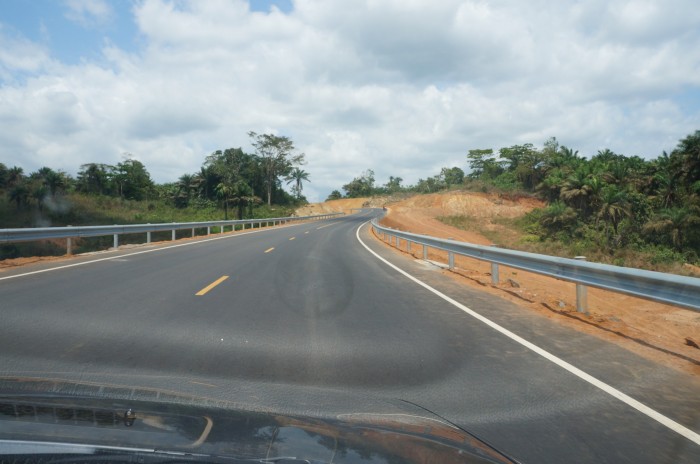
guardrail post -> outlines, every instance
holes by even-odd
[[[500,280],[499,275],[499,267],[498,263],[492,262],[491,265],[491,281],[492,285],[498,285]],[[492,244],[491,247],[495,247],[498,245]]]
[[[119,244],[118,234],[114,234],[113,237],[113,248],[118,248]]]
[[[582,284],[576,284],[576,302],[577,312],[588,314],[588,308],[587,287]],[[586,256],[576,256],[574,259],[582,261],[586,261]]]
[[[423,258],[424,260],[428,260],[428,249],[427,245],[423,244],[422,246],[423,250]]]
[[[192,235],[190,236],[195,237],[195,228],[192,228]]]
[[[176,231],[177,230],[173,229],[171,234],[171,238],[174,242],[176,239]]]
[[[211,233],[211,226],[207,226],[207,235],[210,235]]]
[[[452,252],[448,252],[448,266],[450,270],[454,269],[454,253]]]
[[[72,255],[72,238],[70,237],[69,236],[66,240],[66,254],[68,255]],[[66,226],[69,227],[73,227],[70,225]]]
[[[396,247],[399,248],[400,248],[400,237],[397,236],[396,239]]]

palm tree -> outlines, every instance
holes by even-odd
[[[601,178],[595,175],[589,175],[586,180],[585,184],[588,188],[587,200],[587,204],[590,210],[595,210],[600,206],[601,200],[601,196],[605,183],[601,179]]]
[[[187,174],[182,174],[178,180],[177,184],[177,191],[174,199],[176,206],[180,207],[184,207],[188,205],[192,196],[192,194],[195,189],[195,175]]]
[[[238,219],[243,219],[243,209],[247,206],[263,202],[260,198],[253,195],[253,189],[245,182],[241,180],[234,183],[229,194],[229,200],[232,204],[237,206],[237,211]]]
[[[204,199],[211,199],[211,196],[214,192],[217,178],[213,169],[209,166],[205,167],[201,167],[199,172],[194,175],[195,179],[193,180],[198,196]]]
[[[302,185],[302,181],[310,182],[309,177],[309,173],[295,166],[290,172],[286,178],[288,184],[294,182],[295,184],[292,189],[297,199],[300,199],[303,186]]]
[[[44,184],[48,189],[51,196],[55,196],[58,190],[65,188],[66,184],[66,180],[65,173],[51,170],[44,177]]]
[[[557,200],[544,209],[539,220],[540,224],[547,229],[551,233],[563,230],[574,223],[577,219],[577,215],[574,209],[562,202]]]
[[[665,238],[670,240],[671,245],[681,252],[686,242],[687,235],[700,225],[700,216],[695,208],[683,207],[672,208],[664,209],[651,220],[644,225],[643,231],[649,235],[656,234],[667,235],[664,237],[660,237],[663,242]]]
[[[22,167],[15,166],[7,170],[7,174],[6,185],[9,187],[15,186],[22,181],[24,177],[24,172]]]
[[[559,199],[564,179],[564,172],[559,168],[553,168],[548,174],[536,187],[536,191],[541,192],[550,203],[558,199]]]
[[[216,186],[216,191],[218,198],[222,199],[225,210],[225,220],[228,220],[228,209],[229,199],[231,194],[233,190],[232,185],[222,182]]]
[[[10,201],[14,201],[18,210],[22,204],[22,203],[26,203],[30,193],[28,188],[26,182],[21,181],[15,182],[9,191],[9,197]]]
[[[600,199],[600,208],[596,217],[596,225],[600,219],[605,221],[605,231],[608,236],[609,224],[613,225],[613,231],[617,236],[619,225],[623,219],[632,215],[628,198],[627,192],[619,189],[613,186],[607,186],[602,192]]]
[[[584,216],[587,215],[588,209],[588,198],[591,188],[589,184],[588,173],[581,169],[578,169],[564,181],[561,189],[560,196],[561,199],[568,204],[580,210]]]
[[[622,185],[630,181],[630,171],[628,166],[621,162],[616,162],[608,164],[607,171],[602,175],[606,183],[617,185]]]
[[[36,202],[40,211],[44,210],[43,209],[44,203],[49,192],[49,190],[45,184],[41,183],[36,183],[31,192],[31,196]]]
[[[674,177],[680,180],[687,186],[688,186],[700,180],[700,130],[696,130],[694,133],[679,141],[677,146],[670,155],[671,167]]]

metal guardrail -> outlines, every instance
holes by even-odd
[[[376,219],[372,221],[373,228],[384,235],[384,240],[388,237],[391,245],[393,238],[398,248],[401,240],[406,240],[408,252],[412,243],[423,245],[423,256],[426,260],[428,247],[448,251],[448,265],[450,269],[454,268],[454,255],[461,255],[492,263],[492,284],[499,284],[498,264],[577,283],[577,311],[587,312],[586,286],[590,286],[695,310],[700,312],[700,279],[684,276],[597,263],[586,262],[584,256],[573,259],[556,257],[488,246],[476,245],[458,241],[438,238],[401,231],[379,225]]]
[[[264,223],[266,227],[293,222],[325,219],[337,216],[344,213],[330,213],[321,215],[298,217],[269,218],[240,220],[229,220],[198,222],[146,224],[91,226],[75,226],[57,227],[0,229],[0,244],[25,242],[52,239],[67,239],[67,253],[71,254],[72,238],[92,237],[114,235],[114,248],[118,247],[119,241],[119,235],[124,234],[147,233],[146,243],[151,243],[151,232],[172,231],[171,238],[175,240],[177,230],[192,229],[192,236],[195,236],[195,230],[206,228],[209,236],[213,227],[221,227],[220,233],[225,232],[226,227],[230,226],[232,232],[239,224],[243,230],[248,225],[253,229],[256,225],[261,229]]]

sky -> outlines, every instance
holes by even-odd
[[[173,182],[181,175],[198,171],[206,156],[218,149],[236,147],[252,152],[249,131],[290,137],[308,162],[303,167],[311,176],[303,191],[310,201],[318,201],[370,168],[380,185],[398,175],[406,185],[439,173],[441,167],[457,166],[467,171],[467,150],[531,143],[539,147],[550,137],[588,157],[605,148],[627,155],[655,158],[700,127],[700,11],[695,0],[529,0],[476,1],[454,0],[118,0],[0,0],[0,162],[31,172],[45,165],[75,175],[81,164],[93,162],[115,164],[130,156],[143,162],[156,182]]]

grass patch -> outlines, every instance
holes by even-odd
[[[641,247],[630,246],[611,249],[607,246],[601,246],[602,242],[594,236],[574,238],[565,234],[550,238],[544,238],[533,232],[532,225],[526,217],[510,218],[496,218],[491,221],[466,215],[436,217],[439,221],[456,228],[480,234],[500,247],[522,251],[553,256],[571,258],[578,256],[586,256],[588,261],[676,274],[700,277],[694,269],[683,265],[688,261],[684,255],[666,247],[649,245]]]
[[[9,204],[6,198],[0,198],[0,228],[59,227],[71,225],[76,226],[186,222],[200,222],[221,220],[225,219],[225,210],[212,202],[203,201],[196,205],[183,208],[177,208],[162,200],[131,201],[120,198],[72,193],[61,196],[40,210],[36,208],[18,208],[13,204]],[[0,260],[23,257],[46,256],[60,256],[66,253],[65,239],[57,240],[0,245]],[[272,217],[288,217],[293,215],[295,206],[263,205],[252,208],[245,208],[244,219],[262,219]],[[73,239],[73,253],[81,253],[105,249],[113,246],[113,236]],[[119,236],[119,245],[143,243],[147,240],[144,234],[124,234]],[[152,232],[152,241],[171,240],[171,232]],[[191,229],[176,231],[176,238],[191,237]],[[237,219],[237,211],[229,208],[228,215],[229,220]],[[219,227],[212,228],[212,233],[219,233]],[[202,230],[197,229],[196,236],[206,232]]]

